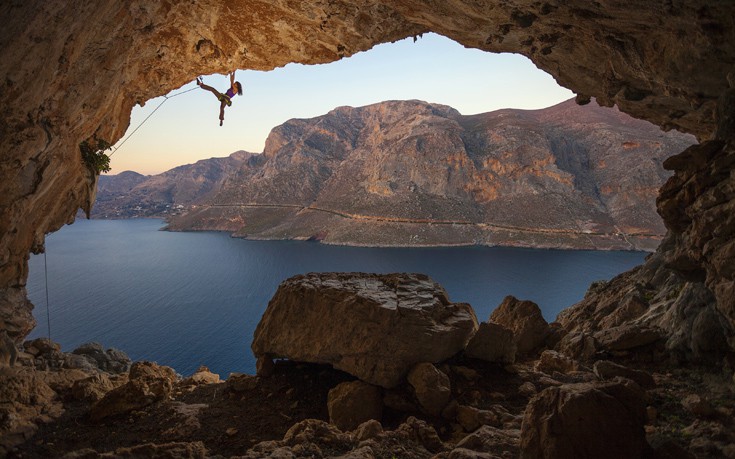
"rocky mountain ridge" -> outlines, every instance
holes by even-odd
[[[104,175],[99,177],[97,197],[91,213],[92,218],[124,218],[147,217],[164,217],[180,212],[187,206],[217,191],[226,177],[237,170],[241,164],[254,155],[244,151],[237,151],[226,157],[201,160],[193,164],[179,166],[163,173],[150,176],[143,175],[133,171],[126,171],[113,175]]]
[[[412,100],[389,101],[358,108],[341,107],[314,119],[293,119],[272,130],[262,155],[242,164],[236,172],[223,181],[221,188],[196,204],[192,211],[171,220],[169,230],[225,230],[237,236],[258,239],[312,239],[334,244],[392,246],[421,246],[474,244],[597,249],[654,249],[666,231],[654,207],[657,191],[670,174],[660,165],[667,157],[694,143],[694,137],[674,132],[665,133],[655,126],[593,102],[580,107],[571,100],[543,110],[507,109],[465,117],[451,107]]]

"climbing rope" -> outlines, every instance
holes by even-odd
[[[199,89],[199,86],[171,95],[167,95],[163,96],[164,100],[141,122],[120,144],[115,147],[111,147],[115,149],[110,153],[109,157],[112,157],[123,145],[129,139],[140,129],[162,105],[170,99],[177,96],[190,92],[194,90]]]
[[[47,261],[47,250],[48,249],[44,248],[44,264],[45,284],[46,306],[47,313],[47,317],[48,337],[49,343],[51,340],[51,323],[50,319],[49,298],[48,278]]]

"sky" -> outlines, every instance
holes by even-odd
[[[488,112],[503,108],[537,109],[554,105],[575,96],[572,92],[559,86],[551,76],[540,70],[526,57],[515,54],[495,54],[467,48],[437,34],[425,34],[415,42],[410,38],[393,43],[378,45],[372,49],[329,64],[311,65],[290,64],[268,72],[245,70],[236,71],[236,79],[243,84],[244,94],[233,98],[233,106],[226,108],[224,126],[218,126],[219,103],[212,93],[198,89],[168,99],[143,125],[139,126],[165,99],[161,97],[150,100],[142,107],[137,106],[132,110],[130,128],[113,151],[111,165],[113,174],[131,170],[148,175],[161,173],[174,167],[213,157],[222,157],[239,150],[261,153],[270,130],[292,118],[310,118],[322,115],[339,106],[363,106],[383,101],[416,99],[448,105],[465,115]],[[223,92],[230,86],[227,75],[203,75],[204,82]],[[170,93],[168,97],[196,87],[193,81]]]

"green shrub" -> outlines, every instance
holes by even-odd
[[[108,172],[111,170],[110,163],[110,157],[104,151],[111,149],[111,145],[105,140],[99,139],[95,138],[83,141],[78,145],[84,162],[90,170],[98,175],[102,173]]]

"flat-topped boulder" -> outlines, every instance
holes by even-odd
[[[388,388],[398,385],[414,365],[423,362],[439,362],[452,356],[463,349],[479,325],[474,312],[467,303],[451,303],[445,290],[425,274],[311,273],[292,277],[283,282],[270,302],[255,332],[252,349],[256,357],[281,358],[311,363],[328,364],[370,383]]]

